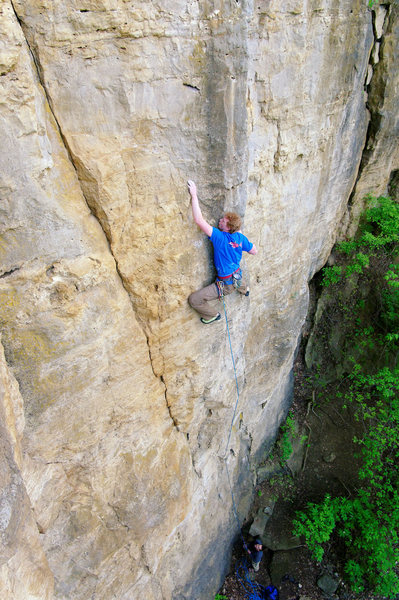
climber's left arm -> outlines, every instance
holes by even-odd
[[[190,180],[188,183],[188,187],[192,202],[192,209],[193,217],[195,222],[200,228],[204,233],[210,237],[212,234],[212,226],[203,218],[198,199],[197,194],[196,186],[194,182]]]

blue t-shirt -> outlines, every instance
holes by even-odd
[[[248,240],[246,236],[239,232],[231,233],[227,232],[223,232],[213,226],[210,238],[214,248],[214,262],[218,276],[223,277],[230,275],[239,268],[243,250],[244,251],[249,252],[254,245]]]

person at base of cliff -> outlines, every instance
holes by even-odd
[[[188,300],[191,307],[199,313],[201,322],[207,324],[217,321],[221,318],[220,312],[215,312],[213,301],[219,298],[222,289],[224,295],[228,295],[236,289],[245,296],[249,296],[249,288],[242,279],[242,273],[240,267],[240,263],[243,251],[253,255],[257,254],[257,249],[240,230],[241,226],[241,217],[235,213],[229,212],[219,219],[218,228],[213,227],[205,221],[202,215],[198,200],[196,186],[193,181],[188,181],[188,187],[192,203],[192,210],[194,221],[209,238],[213,245],[214,251],[214,261],[217,273],[217,278],[215,282],[191,294]]]
[[[258,537],[254,541],[245,546],[245,548],[249,555],[252,563],[252,567],[255,572],[259,571],[259,567],[263,554],[263,547],[262,542]]]

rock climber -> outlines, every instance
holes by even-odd
[[[213,227],[205,221],[202,215],[198,200],[196,186],[193,181],[188,181],[188,188],[191,196],[193,217],[195,222],[209,238],[213,245],[214,251],[214,263],[218,274],[215,282],[191,294],[189,298],[189,303],[200,315],[201,323],[208,324],[221,319],[221,314],[216,311],[213,301],[220,298],[221,293],[228,295],[236,289],[245,296],[249,296],[249,288],[242,279],[240,264],[243,250],[253,255],[257,255],[257,249],[240,230],[241,226],[241,218],[237,213],[229,212],[219,219],[218,228]]]
[[[255,572],[259,571],[259,565],[263,555],[263,548],[262,541],[258,537],[252,542],[244,546],[249,555],[252,563],[252,567]]]

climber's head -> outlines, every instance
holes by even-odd
[[[219,224],[218,226],[221,231],[233,233],[241,229],[241,217],[237,214],[232,212],[228,212],[219,220]]]

